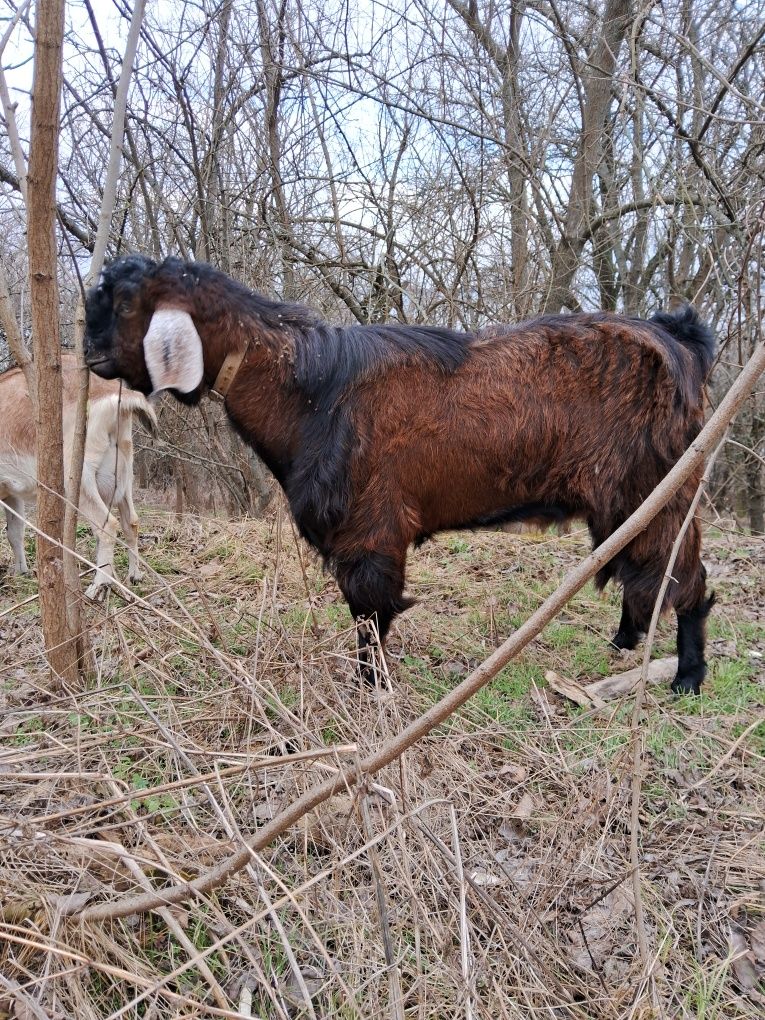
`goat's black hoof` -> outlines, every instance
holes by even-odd
[[[627,632],[619,630],[610,641],[610,644],[618,650],[633,650],[639,642],[642,636],[641,632]]]
[[[358,665],[358,674],[361,682],[366,686],[373,687],[376,685],[376,678],[377,672],[374,666],[367,662],[361,661]]]
[[[678,674],[671,685],[672,692],[679,695],[684,694],[692,694],[699,696],[701,692],[701,679],[691,676],[681,676]]]

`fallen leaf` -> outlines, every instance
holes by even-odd
[[[220,561],[214,560],[202,565],[199,569],[200,576],[204,578],[210,578],[215,576],[223,571],[223,565]]]
[[[293,971],[290,971],[289,976],[278,986],[290,1005],[299,1009],[307,1004],[299,981]],[[316,967],[304,966],[300,968],[303,983],[310,999],[317,995],[324,983],[321,973]]]
[[[747,991],[755,989],[760,981],[753,953],[751,952],[744,936],[738,932],[731,932],[729,939],[729,947],[732,957],[731,964],[737,981],[742,990]]]
[[[592,966],[602,967],[623,941],[622,925],[625,918],[632,913],[633,905],[632,898],[624,886],[620,885],[597,903],[580,911],[576,919],[575,926],[569,930],[568,937],[574,948],[572,956],[579,964],[588,968]]]
[[[268,821],[275,817],[277,810],[276,805],[270,801],[263,801],[252,808],[250,813],[252,818],[258,821]]]
[[[510,817],[517,819],[526,820],[530,819],[536,808],[534,799],[531,794],[527,792],[522,797],[514,809],[510,810]]]
[[[503,878],[492,874],[485,869],[479,867],[470,873],[470,879],[476,885],[483,888],[490,888],[503,884]]]
[[[93,893],[90,891],[78,891],[63,895],[49,894],[46,898],[49,904],[65,915],[71,912],[76,912],[83,907],[92,897]]]
[[[765,963],[765,920],[761,920],[749,933],[749,940],[752,951],[758,960]]]
[[[298,827],[318,848],[331,849],[338,845],[343,845],[350,839],[355,839],[361,832],[357,819],[353,797],[346,795],[341,795],[319,806],[299,821]]]

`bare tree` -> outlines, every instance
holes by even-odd
[[[63,568],[63,527],[62,498],[64,491],[61,370],[59,328],[59,301],[55,231],[55,195],[64,21],[64,0],[51,0],[37,7],[31,134],[28,180],[28,240],[34,359],[36,373],[37,417],[38,522],[37,567],[42,627],[49,664],[56,676],[71,682],[77,677],[76,635],[69,631]]]

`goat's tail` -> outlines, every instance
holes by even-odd
[[[123,390],[119,402],[121,412],[128,412],[136,415],[151,435],[156,435],[158,431],[158,420],[154,409],[146,398],[141,393]]]
[[[706,379],[714,359],[716,343],[714,335],[709,327],[702,322],[692,306],[687,305],[675,313],[659,312],[653,315],[650,321],[655,323],[672,336],[692,353],[700,369],[702,380]]]

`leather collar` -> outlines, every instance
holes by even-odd
[[[247,352],[247,347],[239,350],[229,352],[226,356],[219,372],[210,390],[210,395],[224,401]]]

